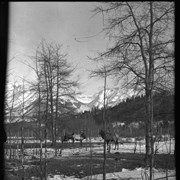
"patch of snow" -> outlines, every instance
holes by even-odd
[[[70,176],[60,175],[54,175],[53,177],[49,176],[48,175],[47,180],[79,180],[79,178],[75,178],[74,176]]]
[[[88,147],[74,148],[70,148],[62,149],[61,156],[56,157],[57,159],[62,158],[73,156],[84,155],[90,155],[90,153],[103,153],[103,145],[98,143],[103,141],[104,140],[100,137],[94,137],[96,138],[91,138],[91,142],[97,142],[97,144],[92,144],[92,148]],[[145,179],[145,175],[149,176],[149,170],[138,167],[137,169],[131,170],[123,168],[121,172],[111,173],[107,173],[106,175],[106,179],[125,179]],[[159,153],[170,153],[168,152],[174,153],[174,148],[175,142],[176,141],[173,140],[169,141],[164,141],[156,142],[155,145],[159,147],[158,152]],[[112,154],[117,152],[124,153],[130,152],[130,153],[134,152],[135,145],[134,140],[134,138],[130,138],[128,143],[124,143],[123,145],[119,145],[119,150],[114,150],[114,145],[111,146],[111,152]],[[28,148],[30,149],[25,149],[24,153],[25,155],[25,159],[32,160],[32,156],[35,158],[39,159],[40,157],[40,148],[32,149],[34,148]],[[79,178],[75,178],[74,176],[56,175],[51,175],[49,174],[47,179],[50,180],[79,180]],[[162,178],[166,176],[166,172],[164,170],[158,169],[154,169],[154,178]],[[136,149],[136,153],[141,152],[141,153],[145,153],[145,142],[143,142],[140,147],[137,142]],[[54,158],[55,152],[56,151],[52,148],[47,148],[47,158]],[[168,171],[168,175],[173,177],[168,177],[169,180],[173,180],[176,179],[175,174],[175,170],[170,170],[172,171]],[[103,175],[102,174],[92,175],[92,179],[96,179],[99,180],[103,179]],[[17,156],[21,156],[21,152],[19,148],[16,152]],[[91,177],[86,176],[88,177],[80,178],[86,180],[87,180]],[[45,148],[43,148],[43,156],[44,158]],[[38,151],[37,156],[35,153],[36,149]],[[78,168],[82,165],[78,164],[77,166]],[[8,154],[6,154],[6,158],[8,158]],[[32,179],[37,179],[34,177],[32,177]],[[29,166],[25,166],[26,169]],[[30,139],[28,139],[32,141],[34,140]],[[120,159],[123,160],[127,160],[125,159]],[[88,139],[89,143],[90,139]],[[171,142],[171,147],[170,145]]]
[[[141,180],[142,178],[149,177],[149,169],[137,168],[133,170],[124,169],[124,167],[121,172],[107,173],[106,174],[106,179],[109,180],[113,178],[114,179],[132,179]],[[55,176],[51,177],[50,176],[46,179],[51,180],[78,180],[80,179],[78,178],[76,178],[72,176],[68,177],[70,176],[58,175],[53,175]],[[154,177],[155,179],[159,178],[166,179],[166,173],[167,172],[155,169],[154,170]],[[98,175],[87,176],[83,178],[79,178],[83,180],[93,179],[100,180],[104,179],[103,178],[103,174],[96,174]],[[169,170],[168,173],[168,180],[175,180],[176,178],[175,171],[173,170]]]
[[[93,98],[92,95],[78,95],[77,94],[76,99],[81,102],[86,104],[91,102]]]
[[[91,138],[91,142],[93,142],[92,146],[87,148],[88,147],[74,148],[67,148],[60,150],[59,148],[58,152],[58,156],[55,158],[63,158],[73,156],[84,155],[97,154],[101,153],[102,154],[104,150],[103,147],[102,142],[104,141],[101,137]],[[123,153],[145,153],[145,142],[138,142],[136,143],[132,141],[135,139],[131,139],[131,141],[127,142],[122,145],[119,144],[119,148],[118,150],[114,150],[114,144],[111,144],[111,149],[110,153],[118,153],[116,152]],[[165,154],[169,153],[173,154],[174,153],[175,141],[174,139],[171,139],[171,141],[165,141],[155,142],[155,152],[158,154]],[[40,157],[40,148],[26,148],[24,151],[25,158],[26,160],[30,160],[33,158],[39,159]],[[55,150],[52,148],[47,148],[47,158],[54,158],[55,156]],[[18,146],[15,153],[16,158],[18,158],[22,155],[19,143],[19,148]],[[5,149],[5,155],[6,159],[9,159],[10,155],[10,151]],[[43,158],[45,158],[45,148],[42,148]],[[18,141],[21,143],[21,139],[17,140],[10,140],[16,143]],[[24,140],[30,142],[35,142],[35,140]],[[87,139],[87,142],[90,142],[90,139]],[[85,142],[85,141],[86,140],[82,141]]]

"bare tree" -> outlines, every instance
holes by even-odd
[[[17,119],[18,115],[19,116],[17,113],[16,114],[18,105],[20,102],[19,103],[19,98],[21,95],[21,86],[17,84],[17,80],[13,80],[15,81],[11,84],[10,82],[7,86],[6,88],[6,92],[5,105],[6,119],[7,127],[6,131],[7,131],[9,137],[10,149],[10,158],[11,160],[12,153],[11,146],[12,142],[11,135],[12,137],[11,128],[10,130],[11,126],[10,124],[14,121],[13,120]]]
[[[104,74],[104,101],[103,106],[104,104],[103,108],[104,106],[103,111],[103,126],[105,133],[107,133],[106,128],[107,128],[106,125],[107,125],[106,122],[106,80],[107,76],[106,72],[106,68],[104,68],[105,73]],[[103,164],[103,180],[107,179],[106,178],[106,138],[104,138],[104,150],[103,155],[104,159]],[[110,152],[110,148],[109,146],[109,150]]]
[[[174,2],[154,2],[150,1],[148,2],[111,2],[103,3],[101,7],[100,5],[94,9],[94,14],[103,14],[103,21],[106,26],[104,30],[109,38],[109,48],[104,52],[98,53],[97,57],[91,59],[98,61],[103,61],[108,66],[107,72],[111,75],[118,77],[119,80],[124,80],[123,87],[133,89],[137,92],[144,92],[146,99],[145,105],[146,109],[146,115],[145,119],[146,125],[146,164],[148,164],[148,159],[153,153],[153,133],[152,129],[153,119],[153,91],[160,91],[163,89],[170,89],[173,87],[174,71],[174,34],[173,30],[174,26]],[[93,74],[100,75],[104,73],[103,68],[94,71]],[[152,157],[150,163],[152,168],[153,161]]]
[[[71,74],[72,74],[74,70],[67,62],[67,54],[63,53],[62,50],[62,45],[54,44],[49,44],[45,42],[42,42],[39,49],[38,50],[38,61],[41,62],[40,65],[40,69],[42,76],[42,81],[46,86],[45,92],[47,92],[47,88],[48,88],[49,96],[49,106],[48,110],[50,115],[51,127],[52,146],[55,146],[56,142],[56,127],[57,119],[59,118],[59,114],[62,113],[61,110],[62,101],[63,97],[67,96],[68,97],[73,96],[76,92],[72,89],[77,86],[77,82],[75,81],[70,80]]]
[[[24,118],[25,114],[25,96],[24,98],[25,94],[25,89],[24,80],[23,78],[22,87],[22,92],[21,90],[22,96],[21,109],[20,116],[22,121],[21,128],[21,161],[23,172],[22,178],[23,180],[25,179],[25,175],[24,162],[24,124],[25,118],[24,120],[25,116]]]
[[[60,118],[60,115],[64,113],[62,109],[63,97],[67,96],[68,97],[72,97],[76,92],[72,89],[77,86],[77,82],[70,80],[71,75],[74,70],[67,62],[67,54],[62,53],[62,45],[49,44],[43,41],[42,41],[38,48],[37,48],[35,56],[30,57],[34,62],[30,64],[25,64],[35,71],[36,78],[33,82],[29,82],[31,85],[30,89],[34,94],[37,98],[34,102],[35,107],[33,107],[33,116],[37,117],[38,123],[39,124],[38,129],[39,129],[38,134],[38,138],[40,138],[40,173],[41,179],[45,177],[46,179],[47,167],[46,163],[47,155],[47,146],[46,148],[48,135],[48,130],[50,130],[51,135],[52,139],[52,144],[55,148],[55,155],[57,155],[56,146],[56,140],[57,122]],[[42,151],[42,143],[45,138],[45,157],[44,164],[43,166]],[[67,105],[63,105],[63,109],[64,107]],[[42,126],[44,122],[45,126]],[[49,125],[52,127],[49,129]]]
[[[26,65],[30,67],[35,73],[36,77],[36,81],[31,82],[31,89],[30,87],[31,92],[33,92],[36,97],[37,94],[37,104],[38,108],[34,107],[35,110],[33,114],[30,115],[37,117],[38,127],[38,135],[40,142],[40,179],[43,179],[43,142],[44,138],[43,129],[43,123],[45,123],[41,120],[44,118],[44,113],[45,109],[43,109],[44,105],[43,107],[44,86],[43,88],[44,84],[42,82],[42,75],[40,71],[39,63],[37,56],[37,52],[36,50],[36,55],[30,59],[34,60],[33,61],[33,65],[27,64]]]

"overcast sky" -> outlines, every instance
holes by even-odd
[[[14,76],[12,77],[21,76],[25,76],[25,78],[29,79],[33,77],[33,72],[18,61],[24,62],[28,60],[28,55],[35,55],[35,51],[40,42],[44,39],[48,42],[52,42],[64,45],[64,49],[68,54],[68,61],[72,63],[72,65],[77,65],[77,69],[74,78],[79,77],[81,85],[81,91],[85,94],[93,94],[103,88],[103,79],[96,78],[92,79],[88,79],[88,70],[94,69],[97,65],[88,60],[87,56],[93,57],[97,51],[105,50],[108,42],[103,33],[101,33],[103,26],[102,17],[99,15],[91,18],[93,14],[92,11],[98,3],[96,2],[11,2],[10,5],[9,44],[9,59],[13,59],[9,65],[10,71]],[[108,86],[111,86],[112,82],[108,81]]]

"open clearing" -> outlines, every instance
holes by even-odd
[[[61,154],[58,152],[56,158],[54,154],[54,149],[50,147],[50,145],[48,142],[47,155],[47,179],[50,180],[57,179],[55,180],[66,179],[102,179],[103,167],[103,142],[100,140],[96,142],[92,141],[92,144],[84,142],[81,148],[79,143],[71,144],[73,143],[68,142],[64,144]],[[107,179],[142,179],[145,175],[149,173],[145,168],[144,163],[144,154],[145,146],[143,141],[137,145],[136,149],[136,153],[134,153],[134,148],[135,146],[133,140],[125,143],[123,145],[119,145],[119,150],[113,150],[114,146],[112,144],[110,153],[107,152],[107,158],[106,167]],[[25,145],[25,156],[24,167],[21,166],[21,161],[18,160],[18,157],[10,160],[6,154],[6,161],[5,159],[6,166],[5,170],[7,179],[9,180],[13,179],[14,180],[19,179],[23,174],[23,168],[24,170],[26,179],[39,179],[40,173],[40,163],[37,144],[33,143],[29,143]],[[156,179],[167,176],[165,170],[168,169],[168,176],[171,176],[167,179],[175,179],[175,159],[173,154],[174,150],[174,141],[171,142],[171,149],[169,149],[169,142],[159,142],[159,152],[155,155],[154,174]],[[61,148],[62,144],[58,142],[58,148]],[[35,150],[31,147],[35,147],[36,146]],[[21,154],[17,152],[16,155]],[[34,152],[36,149],[36,153]]]

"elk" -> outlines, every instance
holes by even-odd
[[[74,134],[74,132],[70,133],[68,133],[66,132],[64,136],[62,136],[61,140],[63,145],[64,140],[65,141],[73,140],[72,141],[73,145],[74,143],[74,141],[80,141],[81,146],[82,146],[82,142],[85,138],[86,140],[86,136],[84,132],[82,132],[79,134]]]
[[[115,133],[107,132],[109,131],[105,132],[105,131],[101,129],[99,133],[101,136],[105,141],[107,145],[107,149],[110,153],[110,145],[108,150],[108,146],[110,142],[114,142],[115,146],[114,150],[116,150],[116,147],[118,151],[119,147],[118,137]],[[119,142],[122,144],[123,144],[123,142]]]

